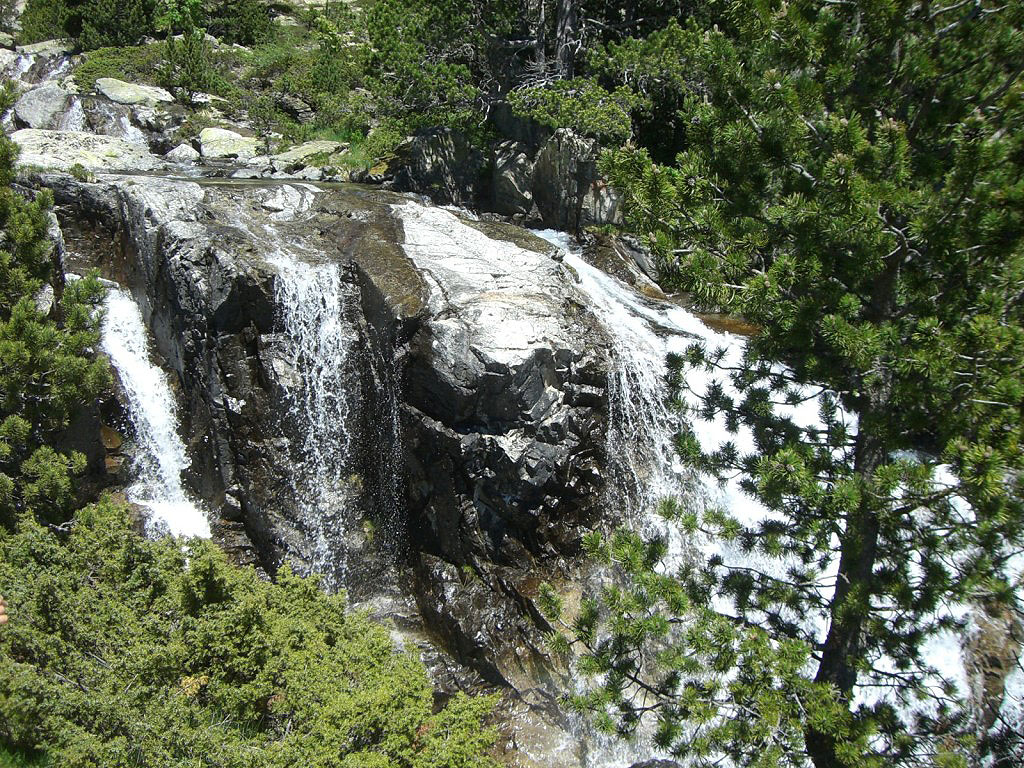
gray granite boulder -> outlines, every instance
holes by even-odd
[[[251,158],[259,154],[259,140],[254,137],[244,136],[237,132],[222,128],[210,127],[202,130],[199,136],[200,152],[204,158],[231,158],[246,159]]]
[[[71,94],[56,84],[48,83],[37,88],[27,91],[19,98],[14,107],[14,114],[17,123],[23,127],[41,129],[55,129],[60,127],[61,120],[67,111],[71,101]]]
[[[96,82],[96,89],[100,94],[117,103],[128,105],[138,105],[152,107],[166,103],[172,103],[174,98],[167,90],[157,87],[131,83],[113,78],[99,78]]]

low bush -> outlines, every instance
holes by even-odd
[[[87,52],[74,72],[75,82],[83,92],[91,92],[98,78],[109,77],[144,84],[157,84],[159,79],[157,70],[164,57],[164,43],[153,43],[148,45],[121,47],[104,47]]]
[[[210,541],[147,540],[132,532],[126,510],[107,501],[79,510],[68,532],[61,534],[25,518],[14,533],[0,529],[0,580],[9,604],[10,622],[0,630],[0,745],[25,765],[32,765],[30,756],[44,752],[51,768],[130,766],[212,765],[250,768],[390,766],[397,768],[494,766],[486,754],[495,734],[483,724],[493,704],[490,699],[459,696],[435,714],[431,687],[424,668],[413,656],[395,649],[387,631],[359,613],[346,613],[344,597],[323,594],[315,580],[300,578],[284,566],[273,584],[260,580],[251,569],[233,566]]]

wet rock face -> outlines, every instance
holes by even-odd
[[[37,176],[34,182],[53,188],[73,268],[96,266],[133,290],[168,368],[177,373],[192,464],[187,482],[215,513],[214,536],[237,558],[273,570],[287,557],[302,569],[320,570],[358,601],[387,604],[398,593],[417,606],[427,633],[483,682],[504,688],[517,714],[513,738],[548,743],[544,755],[560,754],[568,729],[550,693],[568,684],[544,650],[543,633],[549,628],[535,605],[540,580],[564,574],[584,532],[598,522],[607,422],[608,342],[550,245],[518,228],[469,220],[391,193],[346,187],[101,175],[88,184],[64,175]],[[331,382],[326,399],[309,396],[310,347],[295,346],[283,309],[298,270],[329,265],[340,282],[309,291],[314,305],[344,327],[326,340],[327,351],[345,349],[343,372],[314,367],[315,376]],[[332,448],[332,414],[343,414],[350,455],[326,462],[327,474],[312,478],[326,493],[312,503],[294,478],[323,469],[310,456]],[[309,409],[334,408],[326,420],[307,418]],[[564,765],[577,765],[566,751]]]
[[[527,563],[530,557],[569,550],[580,537],[587,511],[597,507],[598,479],[596,469],[603,424],[601,412],[578,398],[580,388],[604,384],[607,363],[594,343],[602,335],[580,309],[562,266],[549,256],[547,243],[497,239],[446,211],[409,203],[395,208],[404,228],[404,251],[426,279],[430,319],[412,340],[403,389],[407,432],[415,444],[409,456],[410,492],[416,507],[425,507],[437,549],[452,561],[465,564],[477,558],[506,563]]]
[[[487,233],[447,212],[384,193],[293,185],[198,183],[148,177],[100,176],[94,185],[50,177],[65,219],[76,220],[68,250],[102,255],[80,223],[94,220],[108,233],[119,232],[122,260],[106,259],[112,275],[132,285],[162,354],[182,380],[193,439],[193,483],[228,524],[244,526],[260,561],[271,569],[286,555],[312,564],[311,531],[293,516],[294,492],[284,481],[304,437],[282,419],[296,363],[283,340],[278,296],[280,244],[286,243],[295,258],[341,265],[346,296],[343,318],[358,338],[350,352],[358,362],[350,413],[356,455],[344,473],[363,514],[378,526],[411,531],[410,539],[392,543],[430,552],[457,566],[499,564],[528,570],[536,562],[574,551],[598,504],[605,412],[606,344],[560,263],[550,257],[548,245],[517,229],[518,245],[503,230]],[[386,483],[394,485],[388,510],[380,508]]]

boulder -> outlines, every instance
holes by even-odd
[[[19,55],[15,51],[4,48],[0,48],[0,75],[11,80],[13,74],[12,69],[12,65],[19,59]]]
[[[254,157],[259,154],[259,142],[257,138],[242,135],[236,132],[222,128],[210,127],[202,130],[199,136],[200,152],[204,158],[231,158],[246,159]]]
[[[23,129],[12,133],[11,138],[20,148],[19,166],[68,172],[72,166],[79,165],[87,170],[99,172],[144,171],[153,170],[159,166],[161,160],[138,146],[118,137],[96,135],[77,131],[55,131],[36,129]]]
[[[70,105],[71,95],[58,85],[48,83],[24,93],[15,104],[14,111],[16,122],[23,127],[39,129],[55,129],[59,127],[61,119]]]
[[[389,168],[394,178],[393,189],[428,195],[437,204],[470,205],[479,195],[485,164],[483,156],[462,134],[447,128],[430,130],[407,140],[395,150],[396,157]]]
[[[316,113],[312,106],[293,94],[287,93],[282,93],[275,96],[275,105],[283,112],[294,118],[298,123],[303,124],[310,123],[314,121],[316,117]]]
[[[139,105],[153,107],[163,103],[170,103],[174,101],[174,97],[166,90],[162,88],[131,83],[112,78],[99,78],[96,82],[96,88],[99,93],[117,103],[128,105]]]
[[[9,34],[5,32],[0,32],[0,48],[10,49],[14,47],[14,38]]]
[[[318,155],[330,156],[347,148],[347,144],[340,142],[324,140],[317,140],[303,143],[284,152],[273,155],[270,160],[276,170],[287,171],[293,171],[308,165],[310,160]]]
[[[622,224],[621,203],[621,197],[611,185],[603,178],[598,177],[591,182],[584,193],[580,208],[580,227],[595,226],[618,225]]]
[[[568,310],[577,297],[565,267],[550,257],[550,245],[514,227],[502,228],[465,220],[446,210],[409,203],[394,207],[404,234],[403,249],[421,274],[428,275],[430,320],[411,345],[404,390],[409,434],[419,434],[420,448],[407,465],[416,495],[412,508],[425,507],[436,549],[452,562],[463,563],[482,554],[500,561],[521,561],[520,553],[572,549],[578,543],[589,514],[596,510],[600,483],[597,465],[604,444],[598,437],[605,421],[600,409],[579,403],[574,396],[579,386],[596,386],[605,393],[608,360],[602,354],[606,338],[591,316]],[[571,464],[573,479],[567,486],[564,469]]]
[[[587,226],[613,224],[620,222],[619,198],[600,175],[597,168],[599,149],[596,140],[580,137],[568,129],[560,129],[540,148],[534,168],[532,183],[533,196],[546,226],[574,233]]]
[[[498,145],[494,151],[492,186],[492,211],[505,215],[530,214],[534,207],[533,196],[531,189],[533,166],[533,162],[528,153],[526,146],[517,142],[507,141]]]
[[[603,271],[634,287],[637,291],[651,298],[663,300],[667,298],[657,283],[657,273],[651,252],[630,235],[614,235],[598,232],[592,237],[588,237],[583,252],[586,260]]]
[[[22,55],[50,57],[59,56],[70,53],[74,50],[73,44],[70,40],[55,39],[53,40],[43,41],[29,45],[17,46],[16,51]]]
[[[198,163],[201,159],[200,153],[192,147],[186,144],[182,144],[164,155],[165,159],[175,163],[185,165]]]

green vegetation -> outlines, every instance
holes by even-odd
[[[44,752],[53,768],[133,765],[166,766],[190,764],[240,766],[466,768],[493,764],[484,754],[495,734],[481,724],[493,705],[490,699],[459,696],[434,714],[432,688],[423,667],[412,656],[395,650],[388,631],[358,614],[346,613],[343,597],[325,595],[315,580],[299,578],[283,567],[273,584],[261,581],[251,569],[234,567],[210,541],[148,541],[132,532],[125,510],[104,501],[79,511],[67,532],[55,532],[25,518],[14,532],[0,534],[0,575],[10,607],[11,621],[0,635],[0,737],[9,750]]]
[[[549,86],[524,88],[511,93],[509,97],[510,104],[518,114],[529,116],[542,124],[555,128],[566,127],[585,135],[590,135],[616,144],[623,142],[632,135],[632,110],[639,107],[641,102],[631,90],[621,86],[613,92],[609,92],[590,79],[558,80]]]
[[[147,45],[122,47],[109,47],[99,48],[88,52],[73,73],[76,85],[84,92],[90,92],[99,78],[113,78],[137,83],[153,85],[158,84],[158,68],[164,60],[165,52],[163,43],[155,43]]]
[[[380,0],[329,4],[301,13],[302,28],[277,27],[259,2],[29,0],[22,41],[67,34],[89,52],[75,76],[85,88],[104,75],[164,83],[188,102],[197,90],[217,92],[246,114],[268,150],[276,133],[291,141],[332,137],[352,144],[340,162],[354,168],[375,168],[411,131],[448,126],[480,142],[498,130],[498,105],[549,128],[566,128],[598,138],[605,148],[600,166],[622,197],[627,228],[651,248],[666,288],[684,290],[704,309],[734,313],[758,328],[742,361],[728,368],[720,351],[695,346],[670,364],[673,392],[692,416],[719,417],[755,436],[750,453],[729,444],[710,453],[690,431],[678,436],[679,455],[700,472],[735,478],[768,512],[765,520],[745,526],[728,510],[695,511],[669,499],[660,511],[686,533],[728,541],[755,562],[787,563],[780,571],[698,557],[675,573],[663,569],[664,542],[625,533],[587,538],[587,550],[623,578],[585,602],[555,646],[579,652],[578,667],[593,684],[569,702],[612,732],[634,733],[643,718],[656,720],[655,743],[691,764],[817,766],[958,765],[986,758],[1012,766],[1024,752],[1019,733],[978,743],[962,701],[944,686],[931,687],[922,649],[943,631],[964,631],[950,604],[1022,609],[1006,563],[1024,544],[1022,492],[1024,217],[1024,5],[996,0],[722,0],[618,3],[575,0]],[[42,241],[48,198],[25,204],[8,192],[0,204],[7,235],[0,258],[3,358],[0,439],[0,511],[21,541],[44,539],[74,564],[93,561],[31,521],[59,523],[77,506],[70,479],[82,462],[47,445],[77,403],[94,396],[106,374],[87,354],[95,339],[95,283],[58,284]],[[308,701],[333,701],[317,682],[287,678],[289,653],[247,663],[238,700],[213,666],[191,650],[160,660],[159,696],[136,700],[139,722],[175,735],[173,749],[208,743],[165,724],[159,712],[182,706],[222,741],[226,765],[254,744],[270,759],[309,745],[319,735]],[[190,647],[193,617],[179,600],[206,562],[231,595],[197,607],[209,637],[228,632],[221,620],[239,605],[260,618],[265,647],[280,648],[282,627],[300,619],[276,608],[279,590],[314,591],[288,574],[278,587],[256,584],[196,544],[188,556],[134,540],[170,585],[157,599],[169,622],[147,629],[172,648]],[[374,733],[364,746],[396,764],[447,764],[424,746],[446,716],[472,731],[484,704],[463,699],[437,717],[421,710],[418,670],[351,647],[387,669],[360,696],[411,685],[410,703],[396,722],[369,727],[343,702],[334,721],[345,732]],[[326,598],[308,597],[300,635],[320,644],[329,613],[350,628],[362,622]],[[819,426],[796,425],[785,411],[811,394],[821,402]],[[103,743],[115,728],[99,714],[66,730]],[[708,370],[721,380],[706,393],[687,392],[688,372]],[[51,757],[76,754],[72,743],[7,739],[20,747],[44,746]],[[45,281],[54,280],[56,307],[43,313],[33,301]],[[101,674],[73,653],[63,676]],[[101,504],[75,524],[81,530],[116,513]],[[206,31],[252,48],[238,52],[207,42]],[[194,111],[182,131],[183,139],[214,118]],[[448,746],[467,755],[484,747],[468,737]],[[864,684],[883,694],[878,704],[858,703]],[[550,590],[544,598],[553,617],[561,608]],[[132,48],[146,34],[169,39]],[[102,646],[99,627],[79,630]],[[916,700],[929,711],[907,715]]]
[[[688,290],[701,305],[738,314],[759,327],[741,364],[726,364],[721,351],[695,346],[671,364],[673,385],[692,416],[725,418],[731,429],[749,428],[756,445],[747,453],[730,444],[709,452],[689,431],[678,436],[679,453],[691,466],[722,478],[733,477],[769,511],[765,520],[744,526],[729,509],[699,513],[672,499],[660,511],[689,535],[707,535],[746,553],[737,561],[698,558],[671,574],[659,567],[665,544],[626,533],[587,541],[591,553],[622,571],[627,585],[593,596],[568,633],[595,685],[571,701],[611,730],[632,731],[645,711],[657,714],[657,744],[700,766],[728,757],[742,765],[844,766],[965,765],[984,752],[1010,766],[1024,751],[1019,734],[979,745],[953,690],[929,686],[923,647],[942,630],[965,631],[948,605],[1021,608],[1007,561],[1024,543],[1021,427],[1024,408],[1024,322],[1020,293],[1024,280],[1024,115],[1019,62],[1024,51],[1024,7],[996,3],[925,5],[877,0],[835,2],[709,2],[712,20],[667,25],[646,37],[608,46],[603,70],[661,111],[668,104],[672,123],[647,147],[634,144],[606,154],[602,167],[625,197],[628,223],[660,257],[667,283]],[[800,426],[784,409],[812,396],[820,399],[820,426]],[[708,370],[721,381],[704,393],[688,392],[687,373]],[[891,696],[877,705],[857,703],[856,692],[864,684]],[[928,713],[912,717],[891,702],[926,702]],[[657,145],[671,132],[675,154]]]
[[[48,237],[50,193],[41,191],[33,202],[26,201],[11,189],[16,148],[6,136],[0,136],[0,301],[0,457],[0,525],[11,524],[18,514],[29,513],[53,522],[63,522],[76,503],[72,477],[84,469],[84,458],[79,454],[59,454],[47,443],[61,430],[67,427],[80,404],[91,401],[109,383],[106,364],[91,354],[99,338],[96,310],[102,295],[98,282],[93,277],[64,284],[63,275],[54,270],[54,248]],[[8,108],[13,98],[9,88],[0,90],[0,112]]]
[[[265,42],[273,36],[274,30],[268,5],[257,0],[227,0],[205,3],[195,0],[28,0],[22,19],[21,42],[28,43],[59,37],[69,38],[83,50],[136,45],[145,37],[168,31],[177,34],[192,28],[207,29],[226,42],[247,45]]]

